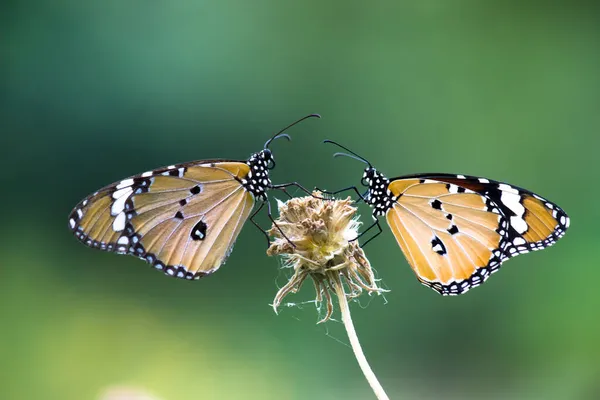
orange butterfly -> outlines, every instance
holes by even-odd
[[[529,191],[504,183],[478,177],[440,173],[425,173],[388,179],[371,165],[367,160],[337,143],[328,140],[324,142],[337,145],[350,153],[337,153],[333,156],[347,156],[367,163],[361,183],[369,189],[362,195],[355,186],[329,194],[334,194],[347,190],[354,190],[373,210],[374,223],[361,234],[376,226],[379,230],[369,241],[382,232],[378,217],[384,216],[405,256],[420,282],[443,295],[459,295],[483,283],[491,274],[497,271],[505,260],[514,256],[545,248],[553,244],[562,237],[569,226],[569,217],[559,206]]]
[[[191,280],[213,273],[225,262],[242,227],[248,218],[267,235],[252,219],[266,203],[269,208],[269,218],[273,221],[266,192],[271,189],[280,189],[287,193],[286,188],[293,185],[307,191],[296,182],[285,184],[273,185],[269,177],[269,170],[275,168],[275,162],[269,146],[273,140],[283,137],[289,139],[289,135],[282,133],[288,128],[310,117],[320,117],[314,113],[293,123],[276,134],[265,143],[264,149],[251,155],[246,161],[226,160],[203,160],[174,165],[142,173],[107,186],[87,197],[74,208],[69,217],[69,227],[80,241],[93,248],[137,256],[168,275]],[[256,200],[261,202],[260,207],[250,216]]]

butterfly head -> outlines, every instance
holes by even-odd
[[[334,157],[342,156],[352,158],[366,164],[367,166],[364,171],[363,176],[361,180],[361,184],[368,187],[367,192],[362,196],[373,209],[373,216],[379,216],[384,215],[393,205],[395,201],[393,195],[388,188],[390,181],[371,164],[368,160],[340,144],[330,140],[326,140],[323,142],[333,144],[347,151],[349,153],[335,153]]]
[[[369,165],[364,171],[363,176],[361,180],[361,184],[364,186],[370,187],[372,182],[375,182],[379,177],[383,175],[378,172],[375,168]]]
[[[259,157],[266,163],[266,168],[270,170],[274,168],[275,166],[275,162],[274,157],[271,150],[267,148],[258,153]]]

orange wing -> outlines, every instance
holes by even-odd
[[[457,295],[483,283],[491,274],[498,270],[503,261],[513,256],[544,248],[551,245],[564,234],[569,224],[569,218],[558,206],[530,192],[510,185],[481,178],[442,174],[426,174],[396,179],[390,182],[388,189],[395,197],[397,202],[386,213],[387,221],[409,263],[421,282],[444,295]]]
[[[239,183],[249,172],[248,164],[232,161],[199,162],[176,165],[135,176],[106,187],[83,200],[72,212],[69,219],[69,226],[79,240],[91,247],[123,254],[130,254],[145,260],[168,275],[188,279],[196,279],[215,271],[225,262],[242,227],[254,205],[254,197]]]

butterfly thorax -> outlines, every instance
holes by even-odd
[[[269,169],[272,169],[274,165],[273,157],[269,149],[265,149],[252,155],[246,162],[249,167],[249,171],[247,175],[241,178],[241,182],[245,189],[251,193],[260,200],[267,200],[266,192],[272,185],[269,175]]]
[[[385,215],[388,210],[393,207],[393,205],[396,199],[392,193],[388,189],[389,183],[390,181],[382,173],[371,167],[366,169],[363,178],[363,182],[369,189],[366,198],[367,202],[373,209],[373,215],[376,217]]]

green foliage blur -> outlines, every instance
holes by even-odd
[[[429,171],[479,175],[525,187],[560,204],[572,218],[570,232],[553,248],[511,260],[485,285],[457,298],[444,298],[418,283],[388,229],[365,249],[388,294],[383,297],[365,297],[351,304],[356,327],[371,364],[392,399],[600,399],[600,270],[596,252],[599,235],[600,17],[597,2],[485,1],[324,1],[226,0],[137,1],[13,0],[0,4],[0,142],[1,156],[0,295],[2,329],[0,333],[0,399],[95,399],[114,386],[140,388],[161,399],[373,399],[355,360],[340,322],[319,325],[310,285],[286,300],[293,302],[276,316],[268,305],[289,274],[279,269],[279,261],[265,256],[265,238],[248,223],[226,265],[215,275],[194,283],[167,278],[136,259],[92,250],[75,241],[67,228],[67,214],[81,198],[107,184],[162,165],[206,158],[244,159],[277,130],[307,113],[320,112],[324,118],[304,122],[289,131],[294,141],[273,143],[277,166],[272,180],[336,189],[359,183],[363,165],[350,159],[332,159],[333,146],[320,144],[324,138],[338,140],[361,154],[390,176]],[[371,221],[368,209],[361,206],[364,224]]]

